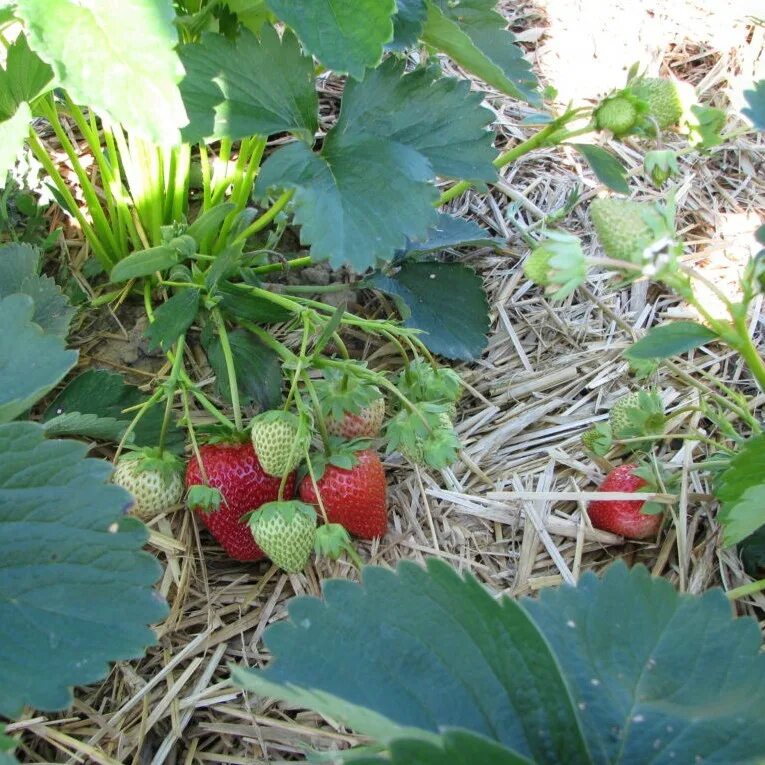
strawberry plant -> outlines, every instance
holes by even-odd
[[[232,679],[242,688],[301,707],[313,709],[372,740],[369,745],[327,755],[334,762],[439,764],[444,762],[529,764],[650,762],[681,763],[755,763],[765,755],[760,723],[765,710],[765,663],[758,626],[752,618],[733,619],[727,598],[717,589],[700,596],[679,595],[667,581],[652,578],[645,568],[613,564],[600,579],[588,572],[577,586],[545,589],[537,600],[496,599],[470,575],[460,576],[445,563],[432,559],[425,570],[410,562],[400,563],[396,571],[366,566],[362,585],[333,580],[324,581],[323,598],[303,597],[290,601],[289,618],[266,629],[265,638],[272,659],[264,671],[235,666]]]

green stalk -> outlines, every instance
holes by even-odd
[[[175,353],[175,357],[169,378],[165,383],[166,399],[166,406],[161,428],[158,446],[160,457],[163,453],[168,429],[172,411],[173,402],[182,366],[185,347],[185,334],[179,337],[176,346]]]
[[[242,232],[237,236],[233,243],[236,244],[246,241],[249,237],[258,232],[270,224],[287,204],[295,193],[293,188],[282,193],[281,195],[267,211],[257,218]]]
[[[733,322],[739,338],[736,348],[743,358],[749,368],[761,390],[765,393],[765,363],[759,354],[750,337],[744,317],[737,316]]]
[[[220,143],[220,149],[218,159],[218,164],[214,170],[211,186],[212,191],[211,202],[211,207],[213,207],[221,201],[230,182],[228,170],[232,146],[232,141],[229,139],[222,139]]]
[[[199,146],[200,169],[201,169],[203,189],[202,212],[206,212],[212,207],[212,191],[211,176],[209,158],[206,145],[202,142]]]
[[[218,332],[224,357],[229,383],[229,388],[234,416],[236,431],[243,431],[243,423],[239,397],[239,393],[233,356],[227,331],[225,326],[225,322],[219,309],[215,308],[211,313],[212,318]]]
[[[300,268],[309,266],[313,264],[313,259],[309,256],[302,256],[304,257],[296,258],[280,263],[272,263],[256,267],[252,269],[253,273],[259,274],[277,272],[290,270],[296,268]]]
[[[726,592],[726,595],[729,600],[733,601],[749,595],[755,594],[765,590],[765,578],[730,590]]]

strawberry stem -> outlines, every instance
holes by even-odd
[[[234,423],[237,431],[243,430],[243,423],[239,396],[239,392],[233,355],[228,335],[223,317],[219,309],[216,308],[211,311],[211,316],[218,332],[227,372],[231,402],[234,415]]]

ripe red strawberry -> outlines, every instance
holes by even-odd
[[[328,463],[322,476],[316,481],[329,522],[341,524],[352,534],[365,539],[381,537],[387,532],[387,502],[385,473],[381,462],[376,453],[370,450],[364,450],[354,453],[358,462],[352,468],[346,469]],[[320,515],[318,502],[310,474],[300,482],[299,493],[302,500],[315,506]]]
[[[595,500],[588,503],[588,514],[593,527],[633,539],[645,539],[656,535],[662,522],[662,514],[645,514],[640,511],[645,504],[645,500]],[[624,464],[610,471],[597,491],[606,492],[636,492],[648,484],[646,480],[632,473],[638,466],[634,464]]]
[[[193,508],[202,522],[232,558],[242,561],[254,561],[266,557],[255,542],[247,522],[240,520],[245,513],[258,508],[265,503],[277,500],[281,479],[266,474],[259,462],[251,443],[240,443],[230,444],[217,443],[201,446],[200,454],[210,486],[218,490],[223,498],[219,508],[208,512],[199,507]],[[193,486],[204,484],[197,459],[193,457],[188,463],[185,480],[187,489]],[[284,499],[294,497],[295,473],[289,476],[285,486]]]

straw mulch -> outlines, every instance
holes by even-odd
[[[594,274],[584,290],[556,305],[525,279],[520,265],[528,250],[518,232],[538,230],[542,218],[560,208],[573,190],[580,189],[583,199],[562,224],[595,249],[585,203],[603,190],[576,154],[566,149],[540,150],[502,171],[502,179],[489,194],[470,193],[453,203],[451,211],[477,219],[508,243],[502,250],[484,250],[460,256],[483,275],[490,297],[492,326],[488,350],[479,362],[459,368],[470,390],[461,403],[458,430],[464,444],[463,460],[436,475],[390,459],[387,464],[390,492],[390,532],[382,541],[359,546],[366,561],[384,566],[434,555],[475,576],[494,592],[519,596],[564,582],[575,582],[584,570],[599,570],[616,558],[643,563],[684,590],[697,593],[718,583],[730,588],[749,581],[734,551],[721,548],[708,481],[689,466],[705,458],[705,445],[673,440],[661,448],[661,459],[677,467],[683,478],[673,517],[656,543],[636,544],[590,528],[582,510],[606,468],[587,457],[580,446],[579,434],[606,417],[611,404],[635,385],[619,352],[652,325],[689,311],[674,296],[644,284],[621,290],[606,275]],[[102,685],[78,689],[73,707],[63,716],[31,716],[9,728],[24,731],[22,756],[31,762],[162,763],[257,763],[303,759],[304,748],[334,749],[354,744],[354,735],[315,715],[241,693],[227,683],[229,661],[259,667],[269,660],[261,639],[267,625],[286,616],[285,605],[294,594],[319,594],[322,578],[357,578],[356,570],[344,562],[311,564],[303,574],[287,575],[266,563],[250,566],[229,561],[198,527],[193,515],[180,508],[152,522],[151,547],[165,567],[160,589],[172,607],[167,621],[158,627],[159,643],[143,660],[116,665]],[[735,291],[737,269],[752,248],[751,234],[765,206],[762,140],[748,136],[704,159],[693,153],[683,160],[679,186],[680,228],[688,243],[688,259],[720,286]],[[674,73],[700,87],[703,97],[722,105],[742,76],[750,84],[762,49],[763,29],[702,10],[703,3],[650,3],[685,15],[683,24],[670,25],[659,56],[650,61],[654,73]],[[670,415],[705,395],[689,381],[711,374],[753,397],[753,408],[764,403],[735,354],[713,344],[660,371],[656,380]],[[508,17],[543,73],[553,73],[570,28],[554,26],[564,1],[535,5],[508,4]],[[489,99],[498,116],[498,146],[511,145],[528,134],[517,125],[529,110],[523,105],[497,97]],[[631,182],[638,200],[659,197],[640,172],[640,154],[627,144],[610,146],[633,171]],[[393,349],[359,343],[359,351],[376,367],[395,368]],[[593,45],[623,30],[617,18],[576,34]],[[764,617],[765,595],[738,601],[737,612]],[[709,28],[726,31],[723,49],[692,33]],[[686,412],[671,419],[673,433],[695,424],[699,416]],[[751,331],[762,338],[761,300],[751,320]],[[369,298],[365,307],[371,313],[388,309]],[[613,5],[616,15],[635,3]]]

